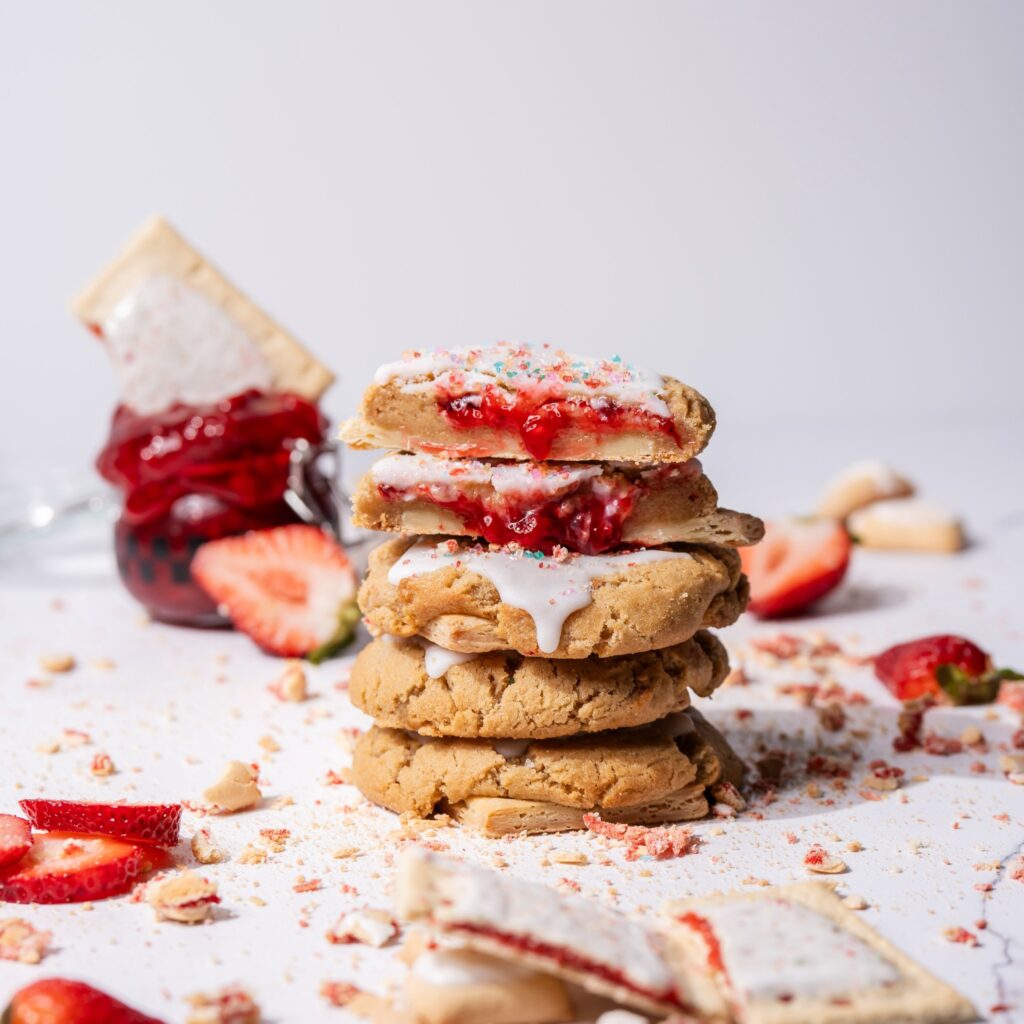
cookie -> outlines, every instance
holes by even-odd
[[[359,605],[372,632],[403,636],[420,635],[449,650],[470,653],[509,649],[528,657],[541,654],[555,658],[610,657],[659,649],[683,642],[703,627],[721,627],[733,623],[747,605],[748,587],[736,552],[728,548],[698,546],[685,549],[651,549],[598,556],[572,555],[561,559],[536,557],[530,552],[492,551],[463,542],[396,537],[371,552],[369,572],[359,592]]]
[[[900,952],[845,906],[830,887],[817,881],[696,898],[670,904],[665,911],[694,965],[706,965],[738,1019],[748,1024],[886,1024],[893,1022],[940,1024],[976,1020],[976,1011],[965,998]]]
[[[353,500],[353,522],[359,527],[408,534],[436,534],[479,537],[492,544],[516,543],[525,548],[550,552],[556,544],[578,553],[600,554],[624,543],[642,545],[671,542],[681,526],[715,511],[718,496],[697,460],[654,467],[638,467],[625,464],[489,461],[469,459],[447,459],[423,454],[393,453],[377,461],[358,483]]]
[[[355,448],[383,447],[460,457],[547,460],[608,460],[651,464],[686,461],[699,454],[709,440],[715,425],[714,411],[704,397],[680,381],[645,371],[619,359],[599,360],[571,355],[547,346],[531,347],[512,342],[485,347],[406,353],[401,361],[381,366],[363,399],[359,415],[342,427],[342,439]]]
[[[589,992],[642,1010],[690,1013],[704,1021],[720,1021],[727,1018],[726,1006],[715,984],[701,972],[686,968],[681,958],[686,949],[673,933],[649,926],[598,903],[558,892],[550,887],[449,859],[419,848],[406,848],[399,859],[396,886],[396,912],[405,919],[426,924],[436,935],[452,938],[484,954],[573,982]]]
[[[920,499],[904,498],[876,502],[852,514],[846,523],[851,533],[864,548],[929,551],[951,553],[961,550],[966,543],[960,520],[945,509]]]
[[[417,1024],[546,1024],[570,1020],[572,1013],[572,1005],[564,982],[554,976],[468,949],[443,947],[423,951],[415,960],[405,982],[406,1001]]]
[[[645,725],[689,706],[689,690],[707,697],[728,673],[727,653],[719,640],[703,630],[690,640],[658,651],[615,658],[558,659],[526,658],[513,652],[492,652],[463,658],[420,639],[378,638],[361,651],[351,671],[349,694],[352,703],[382,726],[413,731],[423,735],[473,738],[542,739]]]
[[[828,482],[817,504],[817,514],[824,517],[844,519],[857,510],[879,500],[911,496],[914,492],[913,484],[887,465],[876,460],[867,460],[850,466]]]
[[[290,334],[236,288],[162,218],[154,217],[132,238],[122,252],[72,301],[73,312],[92,332],[105,340],[116,365],[125,401],[140,414],[161,411],[164,392],[171,388],[180,400],[200,405],[252,387],[270,391],[292,392],[315,402],[333,381],[333,375]],[[161,350],[155,353],[146,344],[158,338]]]
[[[552,740],[480,740],[447,738],[429,739],[414,733],[375,726],[357,740],[353,758],[353,780],[362,793],[372,801],[395,812],[426,818],[478,796],[540,802],[585,811],[615,812],[660,801],[696,785],[710,786],[735,768],[708,734],[714,731],[692,708],[641,728]]]

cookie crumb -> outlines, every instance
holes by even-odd
[[[203,797],[213,813],[221,814],[232,813],[254,806],[263,796],[257,784],[258,773],[254,768],[239,761],[233,761],[228,764],[222,777],[215,784],[204,791]]]
[[[40,656],[38,660],[40,668],[44,671],[52,673],[64,673],[69,672],[75,668],[77,663],[76,658],[71,653],[51,653]]]
[[[269,685],[268,689],[279,701],[299,703],[306,700],[308,696],[308,684],[305,669],[302,661],[292,659],[287,662],[280,676]]]
[[[48,953],[51,945],[52,933],[35,929],[29,922],[19,918],[0,920],[0,959],[30,965],[38,964]]]
[[[186,1024],[261,1024],[261,1012],[259,1007],[247,991],[238,985],[230,985],[213,994],[197,993],[186,998],[192,1009],[186,1020]]]
[[[195,873],[187,870],[175,876],[154,883],[147,887],[146,900],[155,911],[157,919],[186,924],[197,924],[209,919],[214,905],[220,902],[217,892],[217,886]]]

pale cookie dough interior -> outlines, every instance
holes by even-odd
[[[512,652],[492,652],[468,657],[455,655],[420,639],[378,638],[361,651],[351,671],[349,695],[354,705],[373,717],[379,725],[435,736],[542,739],[643,725],[689,706],[689,691],[705,697],[726,677],[729,662],[723,645],[709,633],[701,631],[691,640],[662,650],[616,658],[557,659],[525,658]]]
[[[656,549],[606,556],[571,556],[563,561],[488,551],[452,541],[440,545],[407,537],[388,540],[370,554],[370,569],[359,594],[359,603],[371,632],[407,637],[418,634],[450,650],[468,653],[510,649],[526,656],[545,655],[556,658],[609,657],[663,648],[689,639],[699,628],[731,625],[746,605],[749,590],[736,553],[729,548],[696,546],[684,550]]]

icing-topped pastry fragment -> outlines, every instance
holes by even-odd
[[[402,853],[397,879],[396,904],[399,915],[426,924],[480,952],[549,973],[580,985],[587,990],[648,1011],[698,1012],[715,1021],[723,1017],[723,1004],[715,989],[699,974],[693,975],[683,970],[671,937],[594,903],[564,895],[547,887],[446,859],[425,851],[409,848]]]
[[[758,519],[716,509],[717,495],[697,460],[647,467],[623,463],[524,462],[445,458],[424,454],[394,453],[381,458],[360,481],[353,500],[355,526],[409,534],[438,534],[479,537],[494,545],[516,544],[549,553],[559,546],[576,553],[602,554],[624,544],[652,546],[682,541],[739,545],[757,543],[763,532]]]
[[[859,1024],[890,1022],[954,1022],[975,1020],[974,1008],[962,997],[896,949],[847,908],[831,888],[821,883],[811,882],[750,892],[744,891],[671,903],[665,910],[678,936],[719,985],[739,1024]]]
[[[334,378],[296,339],[247,298],[162,218],[156,217],[143,226],[122,251],[72,302],[73,311],[106,345],[117,375],[123,403],[142,415],[158,414],[175,404],[204,405],[252,389],[268,392],[289,392],[316,401]]]
[[[480,457],[582,460],[611,459],[633,462],[680,462],[699,454],[714,429],[714,412],[702,396],[679,381],[643,370],[617,357],[593,360],[549,347],[503,342],[485,347],[406,352],[402,360],[382,366],[364,397],[359,417],[346,423],[341,437],[355,447],[391,447],[411,451]]]

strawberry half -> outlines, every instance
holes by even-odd
[[[852,549],[851,540],[843,524],[837,520],[822,518],[794,518],[765,523],[765,536],[756,546],[740,549],[741,563],[750,583],[751,597],[748,608],[761,618],[779,617],[802,610],[823,597],[837,587],[847,571]]]
[[[0,1020],[0,1024],[163,1024],[158,1019],[142,1014],[108,995],[82,982],[59,978],[52,978],[38,981],[20,990],[15,994]]]
[[[178,843],[182,808],[180,804],[112,804],[42,799],[19,800],[19,805],[35,829],[110,835],[132,842],[147,843],[171,847]]]
[[[352,639],[360,616],[355,603],[356,575],[343,549],[319,528],[309,525],[291,525],[208,542],[199,549],[192,564],[192,575],[237,627],[268,653],[290,657],[308,657],[315,663],[333,655]]]
[[[112,837],[53,832],[36,834],[31,848],[20,861],[0,872],[0,900],[15,903],[66,903],[105,898],[126,891],[141,873],[149,868],[148,852],[145,848]]]
[[[20,860],[28,851],[32,844],[31,825],[29,821],[13,815],[0,814],[0,867],[4,867]]]
[[[998,695],[1003,680],[1022,679],[1021,675],[1010,669],[994,670],[989,654],[967,639],[956,635],[940,634],[893,646],[875,657],[874,668],[877,678],[902,702],[928,695],[956,705],[991,703]]]

